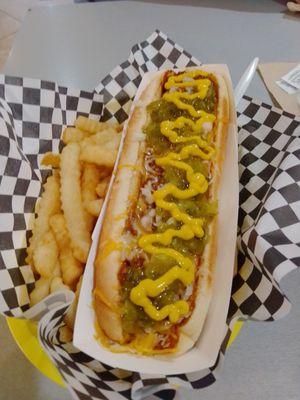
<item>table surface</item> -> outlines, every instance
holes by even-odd
[[[285,13],[284,1],[258,0],[203,0],[157,1],[109,2],[38,8],[31,10],[17,35],[4,72],[11,75],[53,80],[61,84],[86,89],[93,89],[102,77],[116,65],[127,58],[132,45],[146,37],[158,28],[200,60],[207,63],[228,63],[234,85],[249,62],[257,55],[262,62],[283,61],[299,61],[300,18]],[[293,304],[292,313],[282,320],[271,323],[248,322],[226,356],[224,370],[216,383],[199,394],[191,392],[179,392],[178,398],[209,400],[266,400],[298,400],[300,391],[300,274],[295,271],[283,280],[282,287]],[[67,392],[42,376],[23,356],[11,338],[3,318],[0,318],[0,329],[1,352],[0,361],[0,399],[37,400],[63,400],[71,398]],[[260,78],[256,75],[247,94],[261,100],[272,102]]]

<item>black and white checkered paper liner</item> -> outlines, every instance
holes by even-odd
[[[57,305],[73,300],[74,295],[70,292],[51,295],[43,302],[30,309],[28,293],[34,288],[34,279],[31,269],[25,262],[27,242],[31,234],[35,204],[40,195],[42,182],[52,171],[40,167],[41,156],[48,151],[58,152],[62,130],[68,125],[72,125],[77,116],[82,115],[99,120],[102,114],[103,106],[103,97],[98,94],[59,86],[53,82],[44,81],[0,75],[0,244],[1,248],[0,259],[0,311],[7,316],[35,319],[40,319],[41,315]]]
[[[279,280],[291,270],[300,266],[300,143],[299,132],[300,120],[290,114],[246,97],[240,103],[238,113],[239,141],[240,199],[238,249],[239,247],[238,272],[234,279],[228,318],[228,330],[225,336],[215,365],[211,368],[193,373],[168,376],[139,374],[110,367],[101,363],[78,351],[71,343],[63,344],[59,341],[58,328],[63,325],[63,317],[72,298],[67,292],[60,294],[66,302],[63,306],[63,299],[42,308],[42,312],[28,315],[28,293],[33,287],[33,278],[28,266],[24,265],[24,254],[29,231],[28,225],[36,199],[40,193],[42,172],[38,168],[38,156],[46,151],[58,149],[60,133],[63,125],[72,124],[78,112],[97,118],[101,106],[99,97],[89,97],[84,110],[74,106],[75,100],[71,100],[73,116],[66,119],[69,112],[68,101],[52,105],[53,114],[61,114],[58,130],[55,119],[48,129],[49,137],[43,139],[42,120],[32,116],[42,115],[44,85],[50,83],[16,78],[2,77],[0,83],[1,174],[3,179],[14,179],[15,184],[1,184],[1,231],[0,298],[0,309],[3,314],[29,318],[40,317],[39,332],[40,341],[62,374],[74,399],[172,399],[178,386],[199,390],[213,383],[217,378],[231,331],[237,319],[267,321],[279,319],[288,313],[291,305],[279,287]],[[117,120],[122,123],[126,117],[136,90],[145,72],[165,68],[192,66],[200,63],[160,31],[156,31],[146,40],[134,46],[128,60],[116,67],[95,90],[103,96],[104,106],[102,120]],[[27,110],[26,95],[14,95],[14,86],[20,86],[20,92],[24,91],[24,82],[35,91],[35,112]],[[14,190],[24,178],[28,187],[38,180],[34,193],[28,189]],[[77,96],[69,89],[64,89],[64,95],[79,98],[88,96],[85,92],[77,92]],[[59,87],[51,85],[56,97],[60,97]],[[18,196],[22,197],[24,206],[18,208]],[[35,130],[26,130],[26,124],[36,126]],[[29,132],[31,143],[24,145]],[[44,147],[43,140],[49,140],[48,147]],[[12,95],[4,97],[10,88]],[[17,168],[11,160],[17,160]],[[29,205],[24,205],[29,197]]]

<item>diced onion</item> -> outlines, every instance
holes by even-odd
[[[152,168],[150,164],[151,164],[156,161],[155,160],[154,156],[150,153],[148,153],[147,155],[146,153],[145,162],[145,168],[148,173],[155,175],[156,173],[154,169]]]
[[[143,132],[139,132],[136,136],[136,140],[139,141],[144,141],[145,139],[145,134]]]
[[[141,223],[143,227],[147,230],[151,230],[154,217],[155,217],[155,211],[154,209],[150,209],[150,211],[144,215],[141,219]]]
[[[156,215],[155,222],[156,227],[157,226],[161,224],[162,222],[162,217],[158,215]]]
[[[175,218],[171,217],[166,221],[167,225],[171,225],[175,223],[176,223],[176,222]]]
[[[130,252],[127,258],[128,258],[129,262],[130,261],[136,257],[140,256],[141,255],[143,251],[138,247],[134,247]]]
[[[193,291],[193,285],[191,284],[187,286],[185,292],[183,296],[184,301],[185,300],[190,299],[188,298],[192,295]]]
[[[212,129],[212,123],[210,122],[204,122],[202,125],[203,132],[206,134],[210,132]]]
[[[141,190],[142,195],[144,196],[146,203],[151,204],[153,203],[152,189],[152,185],[150,180],[148,180],[146,184]]]

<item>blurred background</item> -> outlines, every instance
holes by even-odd
[[[81,3],[107,1],[109,0],[0,0],[0,72],[2,71],[13,43],[14,37],[27,13],[28,9],[38,6],[61,5],[73,3]],[[147,2],[167,4],[168,3],[190,5],[190,0],[142,0]],[[273,4],[275,11],[282,9],[283,11],[287,2],[286,0],[269,0]],[[247,4],[242,1],[235,1],[236,5],[235,9],[242,9],[249,8],[249,2]],[[206,7],[214,7],[215,5],[209,0],[199,0],[199,6]],[[227,9],[227,2],[224,0],[221,5],[221,8]],[[273,7],[269,7],[268,11],[270,11]],[[218,7],[220,7],[220,2],[218,2]],[[232,5],[232,1],[231,3],[230,8]],[[260,11],[265,11],[261,9]]]

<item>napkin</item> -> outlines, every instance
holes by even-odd
[[[210,368],[192,373],[164,376],[157,373],[150,375],[117,369],[101,363],[79,351],[70,343],[60,343],[58,332],[73,296],[70,292],[55,293],[30,310],[28,296],[34,285],[34,279],[29,267],[25,263],[25,251],[29,238],[35,203],[40,194],[41,183],[50,172],[41,168],[39,162],[42,152],[58,150],[60,133],[65,126],[73,123],[76,117],[81,114],[97,119],[123,121],[126,117],[136,90],[144,73],[150,70],[198,65],[199,61],[158,29],[145,40],[133,46],[129,57],[102,80],[93,93],[61,87],[52,82],[23,78],[0,76],[0,230],[1,246],[0,269],[0,311],[5,315],[31,319],[39,319],[38,333],[40,342],[61,373],[74,399],[142,399],[149,395],[151,399],[173,399],[179,386],[194,390],[198,390],[214,383],[219,375],[232,327],[237,319],[264,321],[271,321],[283,317],[290,311],[291,305],[279,286],[280,279],[290,271],[300,266],[299,234],[300,230],[300,147],[299,130],[300,120],[292,114],[245,96],[238,108],[240,193],[238,244],[238,271],[234,279],[227,321],[228,327],[216,363]]]
[[[291,70],[299,64],[299,61],[294,63],[273,63],[259,64],[258,68],[262,78],[268,90],[282,109],[294,114],[300,116],[300,106],[297,100],[297,94],[288,94],[276,84],[276,81],[280,80],[280,78]]]

